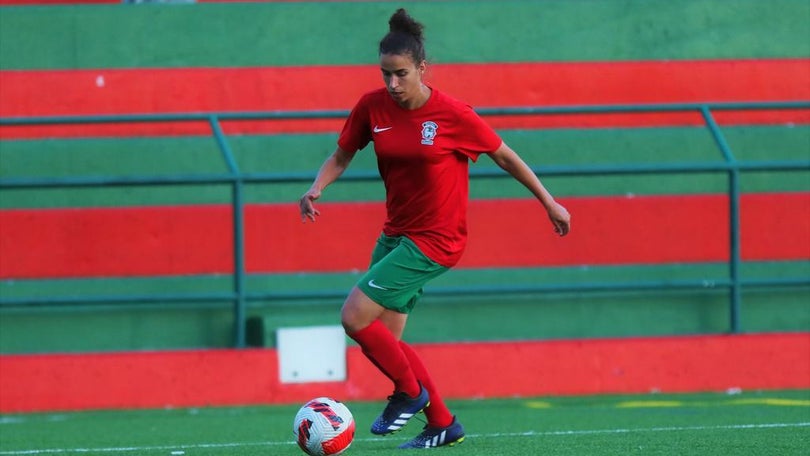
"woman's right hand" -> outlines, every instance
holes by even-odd
[[[316,222],[316,216],[320,216],[320,212],[315,208],[313,203],[321,196],[321,191],[314,189],[310,189],[299,199],[299,206],[302,223],[306,223],[307,219],[313,222]]]
[[[299,200],[299,206],[302,223],[306,223],[307,219],[313,222],[315,222],[320,213],[314,206],[314,201],[320,198],[322,190],[336,180],[346,169],[353,158],[353,154],[348,153],[337,147],[333,154],[328,157],[322,165],[313,183],[310,188]]]

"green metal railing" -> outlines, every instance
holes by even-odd
[[[249,300],[298,300],[342,298],[346,290],[291,293],[250,293],[245,288],[244,215],[244,185],[251,183],[284,183],[311,182],[315,172],[299,173],[246,173],[241,171],[221,126],[221,121],[312,119],[343,119],[349,114],[344,110],[322,110],[318,111],[282,111],[233,113],[126,115],[0,118],[0,126],[201,121],[208,122],[228,168],[228,173],[158,176],[85,176],[54,178],[0,178],[0,189],[30,189],[86,187],[217,184],[230,185],[233,220],[233,249],[234,263],[232,292],[101,296],[85,297],[41,297],[0,299],[0,307],[70,304],[161,303],[193,303],[229,301],[233,303],[234,325],[234,346],[246,346],[246,308]],[[810,278],[764,279],[741,279],[740,274],[741,259],[740,236],[740,172],[745,171],[810,171],[810,160],[745,161],[736,159],[711,112],[720,111],[810,109],[810,101],[796,102],[724,103],[539,107],[513,107],[478,109],[479,114],[485,116],[508,115],[529,115],[534,116],[584,114],[694,112],[700,113],[723,159],[717,162],[535,167],[532,171],[543,176],[587,176],[704,173],[725,173],[728,178],[730,251],[727,278],[681,281],[623,282],[518,286],[513,285],[453,287],[429,289],[428,294],[439,296],[536,293],[582,291],[615,291],[725,288],[729,289],[729,331],[736,334],[740,329],[741,289],[745,286],[810,286]],[[379,179],[377,172],[347,172],[340,179],[344,181],[370,181]],[[509,176],[499,169],[471,170],[471,178],[500,178]]]

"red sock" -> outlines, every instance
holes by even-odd
[[[406,356],[416,377],[427,390],[430,398],[430,404],[424,411],[428,420],[428,424],[432,427],[446,427],[451,425],[454,418],[439,394],[427,370],[415,350],[410,346],[404,342],[400,341],[399,345]]]
[[[407,358],[403,352],[397,340],[388,328],[380,320],[376,320],[368,326],[354,333],[348,335],[359,344],[367,358],[379,368],[394,383],[395,391],[400,391],[412,397],[418,396],[420,392],[420,386]]]

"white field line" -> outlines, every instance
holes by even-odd
[[[800,422],[798,423],[773,423],[706,426],[684,426],[641,428],[629,428],[585,430],[529,431],[525,432],[509,433],[468,434],[467,438],[539,437],[556,436],[573,436],[607,434],[623,434],[661,432],[703,431],[722,430],[739,430],[810,427],[810,422]],[[292,441],[281,442],[275,441],[258,442],[210,443],[196,444],[151,446],[139,446],[96,448],[62,448],[0,451],[0,455],[5,456],[28,455],[67,454],[98,453],[119,453],[153,451],[171,451],[175,454],[183,454],[184,450],[230,448],[286,446],[296,444]],[[387,439],[379,438],[359,438],[354,441],[381,441]]]

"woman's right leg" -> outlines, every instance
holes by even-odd
[[[359,344],[367,358],[379,368],[382,373],[392,380],[395,392],[402,392],[411,397],[419,396],[421,388],[408,360],[399,344],[399,340],[408,314],[398,314],[381,306],[373,301],[358,288],[353,288],[342,309],[341,318],[346,334]]]
[[[408,315],[398,317],[395,312],[384,308],[373,301],[361,290],[355,286],[344,304],[342,312],[342,321],[347,334],[359,344],[368,359],[393,381],[395,391],[388,399],[388,404],[380,416],[372,423],[371,432],[378,435],[386,435],[397,431],[407,424],[410,419],[429,405],[429,396],[427,390],[420,385],[398,340]],[[391,325],[397,333],[396,337],[386,324]]]

